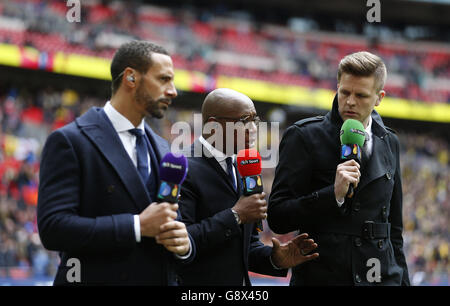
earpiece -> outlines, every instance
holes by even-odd
[[[135,80],[134,75],[129,75],[128,77],[127,75],[127,80],[131,82],[135,82]]]

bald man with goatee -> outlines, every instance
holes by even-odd
[[[302,234],[285,244],[281,244],[276,238],[272,239],[273,247],[265,246],[259,239],[255,226],[256,222],[267,217],[267,203],[265,199],[265,193],[243,196],[240,177],[235,165],[236,155],[239,150],[254,147],[259,119],[254,105],[251,99],[245,95],[230,89],[221,88],[213,91],[207,95],[202,106],[203,133],[193,144],[189,153],[189,172],[182,186],[179,204],[182,219],[197,248],[197,259],[179,271],[180,285],[208,286],[215,285],[238,286],[251,285],[248,273],[249,270],[257,273],[281,277],[287,276],[287,269],[317,257],[319,254],[305,255],[317,247],[313,240],[307,238],[308,234]]]

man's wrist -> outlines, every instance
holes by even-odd
[[[182,260],[186,259],[190,257],[192,253],[192,247],[190,239],[189,240],[189,249],[187,253],[183,255],[176,254],[176,253],[174,254],[177,258]]]
[[[238,225],[240,225],[242,223],[239,215],[232,207],[231,210],[233,214]]]
[[[141,242],[141,237],[140,220],[139,215],[134,215],[134,227],[136,242]]]
[[[283,270],[283,268],[278,267],[274,262],[272,256],[274,254],[272,254],[269,256],[269,260],[273,268],[277,270]]]
[[[341,199],[336,198],[336,201],[339,207],[340,207],[344,204],[345,200],[345,198],[339,198]]]

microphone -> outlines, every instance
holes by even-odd
[[[340,131],[341,151],[341,160],[355,160],[359,164],[361,164],[361,149],[364,144],[365,138],[365,130],[363,125],[360,121],[353,119],[347,119],[343,124]],[[350,184],[349,189],[347,193],[347,197],[352,199],[354,192],[354,188],[353,184]]]
[[[245,149],[239,151],[237,155],[237,168],[242,179],[243,187],[243,194],[246,196],[250,196],[250,195],[263,192],[263,187],[261,173],[261,157],[258,151],[254,149]],[[259,220],[256,225],[257,232],[263,232],[263,225],[261,220]]]
[[[188,163],[186,158],[183,154],[177,155],[169,152],[162,158],[159,169],[161,182],[158,190],[157,199],[156,199],[158,203],[165,202],[173,203],[177,203],[180,192],[181,183],[185,180],[187,174],[188,168]]]

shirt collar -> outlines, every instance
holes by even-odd
[[[218,150],[214,147],[202,136],[201,137],[200,135],[199,140],[202,144],[211,154],[219,163],[224,161],[228,156],[222,152]],[[231,155],[233,163],[234,161],[234,156],[236,155]]]
[[[365,130],[369,135],[371,140],[372,134],[372,118],[373,117],[369,116],[369,120],[367,128],[365,128]]]
[[[110,102],[109,100],[104,106],[104,110],[106,114],[110,120],[114,128],[118,133],[130,130],[135,128],[133,124],[124,116],[114,108]],[[137,127],[145,132],[145,129],[144,118]]]

